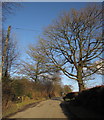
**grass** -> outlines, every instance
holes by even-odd
[[[6,110],[3,112],[2,116],[5,117],[11,114],[16,112],[24,107],[29,104],[39,102],[47,99],[44,98],[41,98],[37,100],[32,99],[24,101],[25,102],[17,103],[12,103],[10,107]]]

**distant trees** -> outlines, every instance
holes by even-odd
[[[102,7],[95,5],[92,6],[88,6],[78,11],[74,9],[70,12],[66,12],[62,15],[51,25],[45,29],[44,33],[43,38],[40,39],[40,43],[41,49],[42,50],[44,54],[42,55],[47,56],[47,57],[50,61],[52,63],[60,70],[69,78],[77,81],[78,82],[79,90],[80,91],[84,89],[84,80],[87,80],[87,78],[97,72],[100,68],[96,68],[98,69],[92,71],[94,61],[98,60],[101,55],[103,51],[102,47],[103,43],[102,38],[102,23],[103,19],[102,17],[103,9],[100,8]]]
[[[68,93],[72,92],[72,86],[66,85],[64,85],[63,88],[63,92],[67,94]]]
[[[46,80],[59,81],[60,79],[59,74],[60,76],[60,73],[57,67],[55,66],[54,65],[54,64],[50,62],[50,59],[46,56],[42,50],[41,48],[40,50],[40,46],[38,46],[34,48],[35,47],[31,46],[28,51],[27,53],[29,56],[29,62],[22,61],[21,68],[19,73],[24,75],[31,79],[35,82]]]
[[[56,66],[52,63],[51,63],[50,59],[46,56],[43,50],[42,51],[40,44],[39,46],[35,46],[35,48],[32,44],[32,46],[30,46],[28,51],[27,52],[27,53],[29,57],[28,60],[30,61],[21,61],[21,65],[20,70],[18,73],[21,75],[25,76],[26,77],[32,81],[33,81],[35,89],[37,89],[33,91],[37,91],[37,90],[41,91],[41,89],[45,89],[43,91],[43,94],[46,94],[47,97],[52,96],[50,97],[57,95],[55,96],[60,95],[61,91],[61,82],[60,84],[61,79],[60,74],[61,76],[60,72]]]

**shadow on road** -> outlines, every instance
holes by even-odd
[[[69,102],[62,102],[60,105],[62,109],[64,114],[68,117],[68,120],[104,120],[104,116],[102,116],[91,111],[89,111],[80,106],[70,104]]]
[[[66,102],[62,102],[60,105],[64,114],[68,117],[68,120],[80,120],[82,119],[78,119],[78,117],[70,111],[69,110],[67,104],[66,106]]]

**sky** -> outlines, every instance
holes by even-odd
[[[14,37],[15,35],[16,40],[18,43],[18,49],[20,50],[21,56],[22,59],[26,59],[26,51],[28,50],[28,46],[31,44],[32,44],[36,45],[39,39],[39,36],[41,36],[44,29],[45,28],[50,24],[51,24],[53,20],[54,20],[64,11],[68,11],[72,9],[72,8],[79,9],[84,7],[89,3],[85,2],[22,2],[21,3],[22,6],[16,9],[14,9],[14,14],[12,15],[8,15],[7,19],[3,25],[3,26],[6,30],[10,24],[11,26],[11,33]],[[67,77],[63,76],[63,84],[70,84],[74,86],[74,90],[76,91],[78,90],[77,83],[74,81],[69,81],[69,79]],[[96,79],[100,79],[99,82],[100,80],[99,85],[101,82],[101,76],[97,76]],[[94,4],[92,3],[90,2],[90,4]],[[93,84],[93,82],[90,83]]]
[[[30,43],[31,44],[36,43],[38,39],[45,27],[46,27],[50,24],[51,24],[53,20],[57,18],[61,13],[61,12],[71,10],[69,9],[74,8],[79,9],[83,7],[88,3],[65,3],[57,2],[53,3],[55,2],[50,3],[42,2],[41,3],[37,2],[32,2],[28,3],[24,2],[26,3],[21,3],[23,7],[16,9],[15,8],[14,15],[12,15],[8,16],[7,22],[4,24],[6,29],[10,24],[12,28],[11,31],[14,34],[16,34],[19,45],[21,49],[21,51],[24,51]],[[35,31],[23,30],[22,29],[23,29],[30,29]],[[15,28],[23,28],[21,29],[14,29]],[[24,54],[23,52],[22,56]]]

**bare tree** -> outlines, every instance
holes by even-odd
[[[2,53],[0,54],[2,57],[2,99],[3,107],[7,107],[8,103],[9,99],[10,101],[12,91],[11,86],[11,81],[10,77],[12,72],[14,73],[17,63],[17,55],[18,57],[17,45],[15,41],[13,39],[10,34],[10,27],[9,25],[8,30],[7,32],[3,30],[2,33],[2,39],[0,39],[0,41],[2,45],[2,51],[1,49]],[[0,3],[0,7],[2,5],[2,16],[3,24],[6,22],[4,22],[10,14],[14,12],[14,8],[17,8],[17,4],[19,3],[10,3],[12,2],[8,3],[4,2],[1,4]],[[3,27],[2,29],[4,29]]]
[[[12,40],[14,39],[10,37],[10,33],[8,33],[8,31],[6,36],[4,31],[3,33],[2,40],[2,77],[10,77],[11,72],[15,72],[15,69],[13,69],[17,64],[17,60],[19,55],[18,54],[17,45],[15,40]]]
[[[103,9],[101,9],[101,6],[94,5],[92,6],[88,6],[78,11],[74,9],[70,12],[66,12],[62,15],[51,25],[45,30],[43,37],[40,41],[40,45],[45,54],[55,66],[63,72],[68,78],[76,80],[78,82],[79,90],[80,91],[84,89],[84,79],[92,75],[97,72],[100,68],[97,69],[93,71],[90,69],[94,67],[93,62],[99,59],[103,51],[102,46],[103,45],[102,38],[102,15]]]
[[[16,13],[13,11],[16,10],[16,9],[21,7],[21,4],[16,2],[3,2],[1,3],[2,7],[2,20],[5,21],[9,15]]]
[[[15,41],[12,39],[13,40],[8,40],[12,38],[9,38],[10,34],[10,30],[9,30],[10,28],[11,30],[10,25],[6,34],[6,30],[5,32],[3,25],[2,27],[3,31],[2,32],[2,37],[1,41],[2,47],[2,52],[1,54],[3,55],[1,55],[3,59],[2,60],[2,64],[3,68],[2,66],[3,70],[2,68],[3,75],[8,73],[6,72],[7,70],[10,74],[10,68],[11,70],[14,65],[15,60],[17,55],[15,54],[17,54],[16,51],[16,45],[17,45]],[[0,5],[1,8],[2,6],[2,23],[5,24],[5,20],[7,20],[9,16],[10,15],[15,13],[14,11],[18,8],[22,7],[21,6],[21,5],[20,3],[12,2],[1,2]],[[5,61],[3,60],[5,57]]]
[[[16,69],[17,64],[18,54],[16,42],[14,42],[14,40],[9,36],[7,35],[9,34],[5,35],[5,32],[3,32],[2,43],[2,93],[3,107],[7,107],[8,105],[8,103],[11,98],[12,91],[11,84],[12,86],[11,82],[12,84],[11,75],[12,71],[14,73]]]
[[[34,47],[35,46],[30,46],[28,51],[27,53],[29,57],[29,62],[22,61],[21,63],[21,67],[19,72],[17,73],[27,76],[29,79],[30,77],[33,81],[37,82],[44,79],[44,80],[48,79],[46,80],[51,80],[55,81],[60,79],[58,77],[59,75],[59,71],[55,65],[54,67],[54,64],[49,61],[51,60],[47,57],[46,56],[43,52],[41,48],[40,50],[40,46]]]
[[[15,3],[15,2],[0,2],[0,9],[2,9],[2,13],[1,10],[0,10],[0,18],[2,22],[2,25],[5,24],[5,20],[7,20],[8,16],[12,14],[14,14],[14,10],[16,10],[16,8],[20,8],[21,4],[20,3]],[[3,30],[3,31],[2,30],[0,31],[0,49],[1,51],[0,51],[0,58],[2,59],[3,55],[5,54],[3,52],[4,50],[3,49],[4,49],[4,45],[6,40],[6,34],[5,34],[6,32]],[[10,52],[10,51],[13,51],[15,43],[13,43],[13,40],[12,43],[10,41],[8,49],[12,49],[12,50],[8,50]],[[1,28],[1,24],[0,27],[1,29],[5,29],[3,28],[3,25],[2,28]],[[2,63],[0,63],[1,64],[3,63],[4,64],[3,62],[5,61],[1,60],[2,61]],[[1,65],[1,68],[2,68],[2,66],[4,66],[4,65]],[[4,67],[3,67],[3,72],[4,72]],[[14,45],[12,46],[12,44],[14,44]],[[13,60],[12,60],[12,63],[13,63]],[[8,64],[5,62],[5,64]],[[10,68],[10,65],[9,65],[9,68]],[[10,44],[11,44],[11,47]],[[4,34],[5,34],[5,35]],[[5,52],[6,53],[6,52]],[[9,57],[10,58],[10,57]],[[12,59],[12,58],[11,59]],[[6,66],[6,65],[5,65]]]

